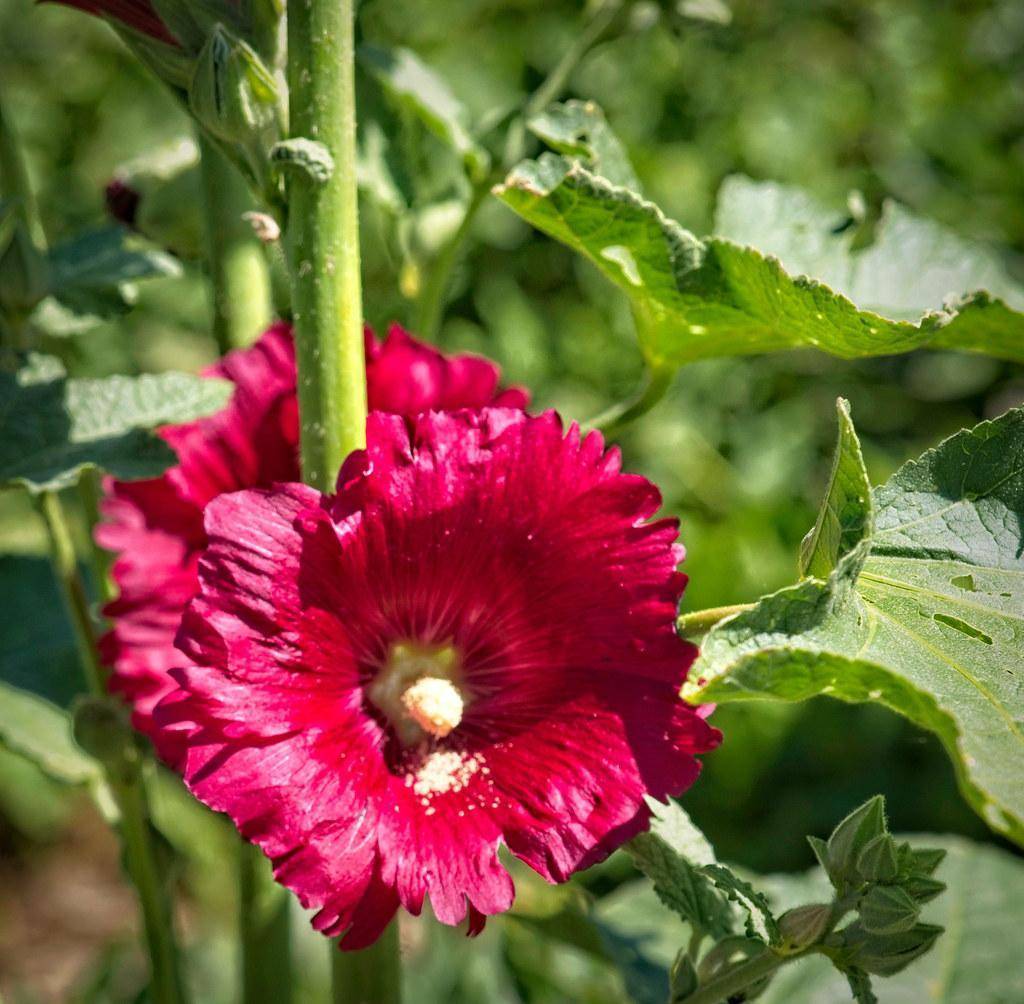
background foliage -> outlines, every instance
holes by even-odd
[[[843,217],[849,190],[862,191],[870,219],[886,196],[995,247],[1018,277],[1024,277],[1024,10],[1018,2],[857,1],[638,3],[575,69],[567,92],[599,103],[626,146],[646,194],[695,234],[711,232],[718,186],[734,172],[804,186]],[[836,396],[849,398],[873,484],[944,436],[1024,402],[1022,367],[987,358],[921,351],[904,357],[849,362],[809,353],[711,361],[687,367],[657,409],[622,437],[628,466],[656,480],[689,548],[687,609],[749,600],[795,581],[798,543],[813,522],[830,465]],[[955,832],[999,844],[964,804],[937,740],[879,707],[851,707],[820,699],[798,706],[723,706],[715,719],[728,736],[685,803],[722,858],[759,871],[800,871],[813,863],[803,833],[824,833],[854,805],[876,791],[887,795],[894,831]],[[9,744],[0,748],[0,991],[13,1000],[131,1001],[142,969],[124,918],[132,913],[110,839],[90,804],[48,780]],[[119,165],[191,133],[188,119],[101,23],[61,8],[0,0],[0,86],[24,141],[51,245],[104,221],[103,190]],[[508,380],[529,385],[536,404],[585,420],[630,394],[641,370],[625,300],[588,265],[490,199],[478,216],[439,337],[444,347],[479,350],[500,361]],[[537,86],[578,31],[580,4],[568,2],[368,0],[359,11],[363,39],[384,46],[406,45],[443,76],[476,123],[491,121]],[[381,152],[370,173],[378,195],[364,203],[364,299],[370,324],[415,323],[414,301],[430,261],[458,221],[453,201],[464,197],[461,167],[447,145],[384,100],[370,64],[360,80],[364,146]],[[492,925],[479,942],[461,988],[446,987],[445,950],[466,951],[454,935],[411,924],[408,937],[440,940],[418,970],[425,1000],[444,992],[466,1000],[620,1000],[580,947],[560,956],[557,986],[535,932],[565,904],[523,878],[520,916]],[[138,303],[116,323],[46,340],[73,378],[200,367],[215,356],[203,275],[188,261],[182,272],[138,286]],[[0,494],[2,656],[36,689],[59,701],[70,697],[74,660],[43,554],[42,529],[22,494]],[[221,828],[167,785],[164,834],[183,889],[187,921],[215,924],[198,943],[207,1001],[223,1000],[230,989],[231,882],[211,867]],[[618,859],[583,878],[611,917],[634,910],[618,887],[636,877],[627,861]],[[315,986],[324,960],[300,923],[299,966]],[[44,677],[27,653],[45,651]]]

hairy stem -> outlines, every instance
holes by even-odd
[[[345,952],[334,950],[332,967],[333,999],[334,1004],[401,1004],[400,968],[397,964],[399,954],[397,922],[393,921],[373,946],[358,952]]]
[[[89,541],[89,558],[96,595],[101,603],[105,604],[114,598],[114,591],[110,576],[111,562],[111,555],[97,544],[94,537],[95,528],[100,519],[101,475],[99,471],[94,469],[87,469],[82,472],[79,478],[78,487],[79,500],[85,517]]]
[[[304,479],[322,490],[329,490],[344,457],[365,444],[366,400],[365,359],[362,324],[357,190],[354,73],[354,0],[304,0],[289,9],[288,32],[291,135],[323,143],[333,156],[334,169],[327,181],[319,181],[301,171],[291,171],[288,190],[288,237],[291,266],[301,428],[301,456]]]
[[[213,144],[198,133],[201,156],[201,170],[214,336],[221,354],[249,344],[268,322],[270,314],[268,277],[262,247],[242,215],[252,204],[248,189],[242,177]]]
[[[612,435],[645,414],[661,401],[671,384],[675,374],[674,370],[667,368],[652,368],[645,377],[640,388],[630,399],[615,405],[586,423],[587,427],[600,429],[607,435]]]
[[[475,186],[460,225],[442,249],[432,266],[429,276],[417,304],[417,316],[415,328],[418,335],[430,342],[436,341],[441,322],[443,309],[452,273],[460,258],[462,249],[474,221],[490,190],[491,178],[484,183]]]
[[[693,993],[681,1000],[678,1004],[722,1004],[734,995],[758,982],[787,962],[800,956],[781,957],[770,951],[766,951],[760,955],[732,968],[701,986]]]
[[[462,250],[476,217],[492,187],[525,154],[526,122],[561,95],[574,68],[609,26],[622,5],[622,0],[607,0],[596,8],[573,42],[553,69],[533,94],[529,97],[510,128],[500,169],[475,185],[460,225],[436,258],[418,301],[415,327],[418,334],[428,341],[435,341],[441,324],[443,310],[452,272],[460,260]]]
[[[754,604],[738,604],[701,610],[681,615],[677,622],[677,628],[680,635],[685,638],[691,638],[698,637],[707,633],[721,621],[731,616],[753,608]]]
[[[184,1004],[187,998],[180,975],[177,950],[173,928],[171,900],[164,884],[151,831],[141,758],[134,758],[128,770],[121,772],[107,769],[107,780],[120,814],[120,831],[124,849],[126,868],[136,891],[143,917],[151,974],[150,996],[155,1004]],[[97,698],[107,694],[105,675],[98,656],[87,594],[79,571],[71,535],[59,497],[54,491],[46,491],[39,497],[38,507],[47,529],[54,573],[64,598],[89,691]]]
[[[259,849],[241,840],[238,847],[239,905],[239,929],[241,945],[242,1004],[288,1004],[292,999],[289,900],[286,890],[273,881],[269,863]]]

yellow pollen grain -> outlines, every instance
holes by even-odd
[[[423,676],[402,692],[401,701],[407,714],[423,731],[436,738],[445,738],[461,723],[464,707],[464,702],[458,690],[451,681],[440,677]]]
[[[426,757],[415,773],[408,776],[406,783],[421,800],[421,804],[427,803],[432,795],[460,792],[480,768],[482,763],[481,758],[454,751],[437,751]]]

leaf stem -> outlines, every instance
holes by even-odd
[[[305,0],[289,9],[288,34],[291,136],[323,142],[332,155],[335,167],[327,181],[318,181],[302,170],[289,173],[288,237],[290,251],[301,429],[301,456],[304,479],[322,490],[330,490],[342,461],[351,451],[364,445],[367,407],[361,293],[357,190],[354,73],[354,0]]]
[[[575,68],[589,50],[601,37],[622,7],[622,0],[605,0],[596,7],[571,44],[545,79],[526,102],[522,115],[512,127],[506,144],[504,162],[509,168],[522,158],[525,152],[526,129],[529,119],[540,113],[561,94]]]
[[[436,341],[451,275],[461,256],[461,251],[475,219],[493,185],[525,154],[526,123],[560,95],[577,64],[608,27],[622,5],[622,0],[604,0],[595,10],[557,64],[525,103],[521,112],[511,125],[500,169],[475,184],[460,225],[436,258],[417,304],[415,328],[418,335],[428,341]]]
[[[429,276],[417,303],[417,316],[415,328],[417,335],[429,342],[435,342],[440,326],[444,303],[452,273],[459,260],[463,246],[478,212],[489,193],[492,180],[489,176],[483,183],[475,185],[460,225],[442,249],[431,268]]]
[[[89,558],[97,597],[103,605],[114,598],[114,591],[110,577],[111,555],[96,543],[93,533],[100,519],[101,475],[99,471],[94,469],[86,469],[81,473],[78,483],[79,498],[85,518],[89,536]]]
[[[106,675],[100,662],[95,645],[94,628],[88,597],[79,569],[70,531],[58,493],[45,490],[39,497],[37,504],[38,510],[44,521],[49,541],[51,561],[55,577],[62,594],[72,626],[78,653],[89,691],[98,697],[106,694]]]
[[[719,1004],[730,999],[734,995],[765,978],[786,963],[801,956],[796,955],[784,957],[768,950],[760,955],[738,965],[706,983],[691,994],[681,1000],[678,1004]]]
[[[242,1004],[288,1004],[293,999],[291,966],[289,897],[285,889],[273,881],[268,861],[257,847],[240,840],[238,846],[239,931],[241,943]]]
[[[649,411],[662,400],[671,384],[676,372],[668,367],[657,367],[650,369],[644,378],[639,390],[630,398],[615,405],[586,423],[587,427],[599,429],[609,436],[614,434]]]
[[[236,169],[216,147],[197,130],[201,157],[200,161],[214,337],[221,353],[250,344],[269,320],[270,312],[268,275],[262,247],[242,215],[252,204],[248,188]]]
[[[753,603],[709,608],[680,615],[677,621],[677,629],[680,635],[685,638],[692,638],[706,634],[715,626],[724,619],[753,608]]]
[[[332,980],[333,1004],[400,1004],[401,998],[400,967],[396,964],[399,954],[397,922],[393,921],[373,946],[358,952],[345,952],[332,945]]]
[[[164,886],[151,833],[141,757],[135,758],[125,773],[106,770],[107,780],[119,810],[121,835],[128,873],[134,885],[142,912],[151,968],[151,997],[155,1004],[184,1004],[187,997],[180,977],[170,898]],[[46,526],[54,572],[64,598],[89,691],[95,696],[104,697],[107,693],[105,674],[97,653],[94,629],[85,588],[80,574],[70,531],[59,497],[55,491],[44,491],[38,499],[38,508]]]

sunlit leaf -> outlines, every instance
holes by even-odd
[[[811,578],[762,599],[755,607],[720,623],[705,639],[685,692],[693,700],[719,702],[758,699],[802,700],[822,693],[851,702],[878,701],[937,734],[951,754],[964,795],[993,828],[1024,844],[1024,691],[1020,679],[1024,634],[1024,411],[1014,410],[997,419],[959,433],[905,466],[873,494],[874,530],[842,554],[827,579]]]
[[[520,163],[494,193],[528,222],[586,257],[630,298],[642,350],[652,366],[663,368],[717,356],[743,355],[810,346],[845,359],[899,353],[929,345],[971,350],[1024,362],[1024,315],[984,292],[971,293],[954,302],[941,299],[930,305],[932,312],[915,322],[887,318],[857,305],[818,279],[789,275],[775,258],[720,237],[700,239],[663,214],[656,205],[588,170],[580,161],[546,153],[537,160]]]
[[[192,420],[224,407],[233,389],[229,382],[176,373],[95,379],[68,379],[56,358],[34,355],[15,373],[0,372],[0,483],[20,483],[34,491],[62,488],[74,483],[83,468],[95,466],[128,480],[156,476],[175,462],[175,455],[165,443],[150,432],[158,426]]]

